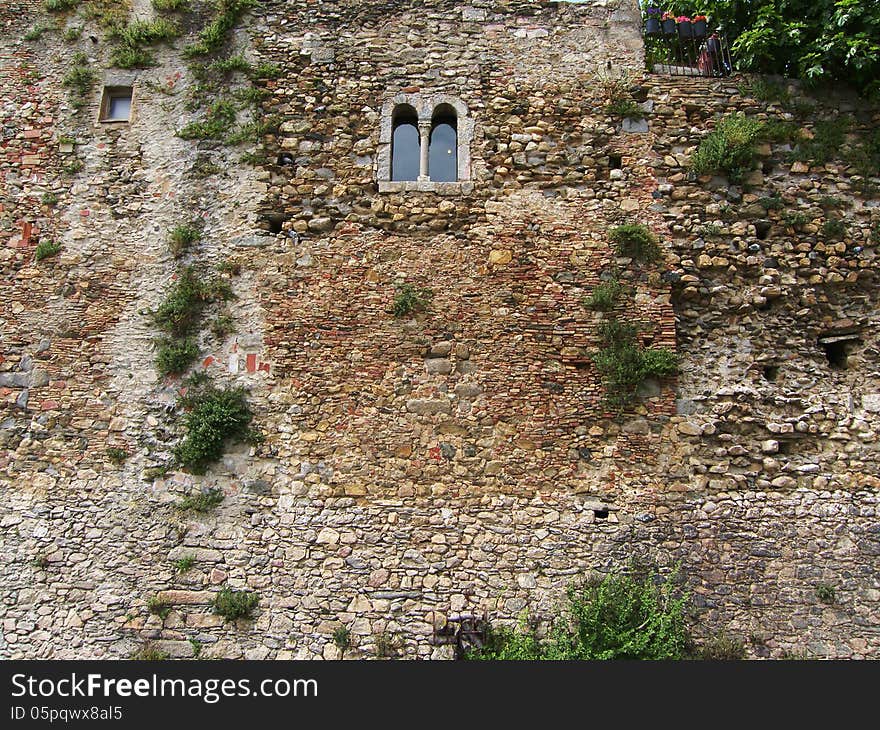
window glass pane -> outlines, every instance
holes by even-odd
[[[392,141],[392,181],[414,181],[418,179],[420,164],[420,147],[418,130],[414,124],[400,124],[394,129]]]
[[[108,101],[107,112],[107,119],[116,120],[128,120],[130,116],[131,100],[131,96],[111,96]]]
[[[431,181],[442,182],[453,182],[457,180],[457,145],[455,128],[449,124],[444,123],[435,126],[431,133],[429,153],[429,171]]]

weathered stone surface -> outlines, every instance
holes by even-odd
[[[306,3],[296,10],[273,0],[234,34],[232,52],[281,66],[280,78],[258,82],[268,91],[259,118],[282,117],[280,131],[265,135],[246,166],[237,151],[181,139],[173,132],[198,115],[186,107],[192,79],[178,47],[156,47],[157,65],[136,73],[135,115],[126,127],[97,124],[98,89],[78,113],[60,82],[74,48],[51,31],[35,46],[20,41],[43,3],[17,0],[0,8],[0,92],[4,108],[0,263],[6,312],[0,313],[0,481],[2,658],[127,657],[145,639],[164,641],[175,656],[192,657],[193,638],[211,658],[336,658],[333,631],[349,625],[369,656],[376,634],[392,625],[406,637],[407,656],[442,656],[428,641],[435,616],[489,609],[493,621],[513,624],[522,608],[546,616],[574,575],[597,566],[626,565],[634,553],[681,571],[705,607],[697,631],[772,638],[749,654],[776,657],[808,645],[827,657],[877,656],[876,539],[878,418],[875,207],[849,163],[791,165],[785,145],[769,144],[742,188],[718,174],[694,180],[688,171],[693,152],[716,118],[733,110],[779,118],[784,112],[738,94],[739,79],[645,77],[647,131],[621,135],[592,73],[607,64],[639,73],[643,66],[636,8],[595,3],[488,2],[450,10],[430,3]],[[206,222],[191,259],[207,272],[221,263],[236,298],[225,304],[237,330],[224,338],[199,331],[199,366],[220,382],[246,386],[265,440],[258,446],[233,444],[205,476],[175,471],[170,454],[180,435],[174,404],[181,382],[155,373],[151,317],[180,264],[167,251],[168,231],[188,219]],[[467,180],[459,183],[412,182],[383,190],[376,176],[384,102],[401,91],[426,98],[456,97],[474,134]],[[612,315],[639,325],[641,345],[677,351],[680,375],[647,383],[620,418],[608,408],[592,356],[600,345],[599,325]],[[647,267],[615,254],[606,231],[624,220],[645,222],[661,239],[663,259]],[[232,624],[211,613],[210,600],[226,585],[259,593],[256,619]],[[610,313],[592,312],[582,301],[614,269],[629,292]],[[396,283],[431,289],[431,305],[398,319],[391,314]],[[183,495],[222,488],[224,502],[205,514],[176,510]],[[815,583],[834,582],[842,610],[816,614]],[[148,613],[145,601],[158,593],[174,605],[167,619]],[[109,73],[109,42],[90,49],[98,76]],[[62,243],[59,256],[34,262],[37,240]],[[858,111],[851,135],[869,130],[871,114]],[[847,233],[835,241],[825,223],[838,215]],[[129,454],[121,465],[106,458],[110,446]],[[177,572],[172,561],[196,556],[192,569]],[[77,137],[71,153],[58,149],[61,135]],[[76,157],[81,172],[61,172]]]

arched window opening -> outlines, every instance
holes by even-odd
[[[430,180],[434,182],[454,182],[458,180],[457,141],[457,117],[455,109],[450,104],[441,104],[435,109],[432,119],[429,152],[429,168]]]
[[[405,104],[395,107],[392,117],[391,177],[392,181],[414,181],[418,179],[420,167],[420,142],[418,128],[418,118],[415,109],[411,106]]]

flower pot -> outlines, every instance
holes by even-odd
[[[662,29],[664,34],[670,35],[674,35],[676,32],[676,24],[675,20],[663,20],[662,23]]]
[[[677,28],[678,34],[680,38],[689,38],[693,37],[693,27],[691,22],[682,22],[677,24]]]
[[[692,22],[692,28],[693,36],[698,37],[702,37],[706,36],[707,32],[707,21],[701,20],[699,21]]]
[[[649,18],[646,20],[645,33],[648,35],[655,35],[660,33],[660,21],[656,18]]]

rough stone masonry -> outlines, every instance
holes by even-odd
[[[0,8],[0,190],[0,574],[0,656],[12,658],[126,658],[147,642],[173,657],[335,658],[334,629],[350,626],[355,644],[345,657],[373,657],[391,644],[400,658],[450,657],[431,637],[450,615],[487,612],[494,622],[513,623],[523,611],[546,617],[576,577],[641,561],[680,569],[696,600],[696,635],[738,637],[752,657],[876,658],[880,653],[880,605],[877,435],[880,422],[876,261],[878,198],[845,163],[791,163],[784,144],[765,145],[746,185],[689,173],[690,157],[721,115],[738,110],[763,119],[786,119],[786,110],[743,94],[737,80],[646,75],[636,2],[265,1],[233,31],[228,51],[281,69],[264,87],[259,116],[280,120],[243,159],[240,148],[175,135],[199,114],[188,102],[197,83],[181,51],[211,16],[210,2],[192,2],[177,40],[155,46],[156,65],[128,71],[111,67],[109,43],[86,6],[49,17],[38,0],[12,0]],[[203,226],[201,242],[184,259],[208,268],[226,261],[235,332],[201,335],[199,365],[219,382],[247,386],[264,442],[234,447],[203,477],[176,471],[171,459],[179,378],[158,377],[150,316],[178,270],[166,241],[171,227],[195,219]],[[389,100],[399,97],[460,103],[460,130],[469,129],[467,179],[449,184],[384,185]],[[680,375],[644,383],[638,402],[620,417],[608,409],[592,357],[605,315],[583,305],[594,286],[615,268],[632,292],[616,313],[639,324],[643,344],[678,350]],[[616,256],[607,231],[629,220],[648,224],[663,242],[663,261],[653,267]],[[629,72],[636,78],[647,123],[628,124],[605,111],[607,78]],[[223,586],[259,592],[255,619],[226,622],[209,607]],[[131,119],[124,124],[99,122],[103,86],[133,88]],[[77,52],[86,54],[98,81],[78,106],[62,81]],[[391,314],[397,283],[431,289],[431,308],[399,319]],[[220,488],[226,499],[209,513],[182,513],[176,506],[185,495]],[[845,110],[866,130],[880,118],[851,100],[829,98],[827,111]],[[825,235],[829,196],[839,199],[847,233],[837,240]],[[151,3],[135,1],[130,18],[156,18]],[[35,260],[40,242],[60,243],[57,256]],[[157,596],[172,608],[163,618],[146,607]],[[130,453],[122,465],[107,458],[108,447]],[[53,23],[38,39],[28,30]]]

